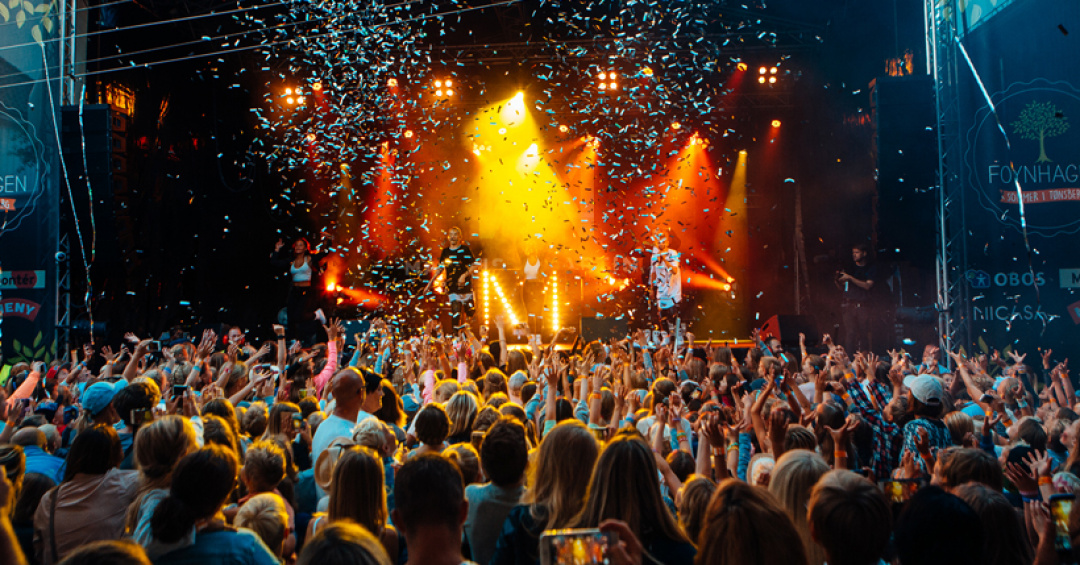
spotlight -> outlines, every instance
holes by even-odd
[[[293,93],[293,91],[291,87],[287,87],[285,90],[285,95],[292,95]]]
[[[722,290],[726,291],[730,291],[731,289],[731,285],[727,283],[723,283],[721,286]]]
[[[446,94],[448,97],[454,95],[454,91],[451,89],[447,89]]]
[[[615,72],[610,72],[608,75],[609,78],[613,80],[617,78],[617,76]]]
[[[295,104],[295,99],[291,96],[290,96],[286,98],[286,102],[290,105]]]
[[[395,88],[398,86],[398,82],[396,78],[389,78],[387,81],[387,86],[391,88]]]
[[[759,68],[759,74],[763,74],[762,75],[766,74],[768,70],[766,67],[763,66]]]
[[[443,92],[440,88],[439,90],[436,90],[435,95],[437,97],[441,97],[443,96]]]
[[[760,76],[758,79],[758,82],[762,84],[763,84],[766,82],[766,78],[764,76]]]
[[[322,90],[323,86],[321,82],[316,82],[312,85],[313,91],[317,92]]]
[[[673,122],[671,125],[671,129],[676,130],[682,129],[681,128],[681,123],[677,122]]]
[[[615,82],[611,82],[610,85],[610,90],[616,90],[618,87],[617,83]]]
[[[653,76],[653,72],[655,72],[650,68],[652,67],[644,67],[642,70],[642,74],[643,74],[648,77],[649,77]]]
[[[773,119],[775,120],[772,120],[771,124],[773,128],[779,128],[781,125],[781,121],[779,120]]]
[[[600,83],[598,88],[601,90],[606,90],[607,86],[607,84],[605,83]]]
[[[413,132],[411,129],[404,131],[404,137],[408,139],[413,137]]]
[[[435,83],[434,82],[436,88],[441,88],[442,86],[442,81],[440,80],[436,80]]]
[[[769,72],[774,75],[777,74],[778,70],[778,68],[774,66],[775,67],[771,67]]]
[[[775,84],[777,79],[776,80],[776,76],[770,76],[769,79],[769,83],[771,84]]]
[[[736,69],[741,72],[745,71],[748,69],[748,65],[744,62],[740,62],[736,65]]]
[[[564,124],[559,126],[559,131],[563,133],[569,132],[568,131],[569,129],[567,125]]]
[[[598,76],[599,80],[603,81],[607,80],[607,74],[603,72],[601,72]]]
[[[305,97],[301,96],[297,98],[296,101],[298,105],[303,105],[305,102]]]
[[[447,79],[444,84],[448,88],[452,86],[452,81],[449,79]]]
[[[316,136],[314,133],[311,133],[307,134],[306,138],[308,142],[313,142],[316,140]]]

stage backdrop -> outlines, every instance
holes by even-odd
[[[967,307],[975,349],[1012,347],[1031,354],[1026,362],[1038,365],[1036,347],[1051,347],[1057,360],[1070,356],[1080,362],[1080,242],[1080,56],[1080,3],[1055,0],[1030,0],[1003,4],[974,18],[972,11],[983,3],[966,3],[967,15],[961,10],[962,44],[971,58],[970,66],[960,54],[958,71],[960,155],[964,198],[956,204],[965,219],[967,264],[963,275],[972,301]],[[1025,244],[1022,228],[1017,181],[1022,194],[1029,244]],[[976,77],[981,81],[997,112],[993,112]]]
[[[55,357],[55,306],[57,253],[59,172],[56,129],[59,103],[57,82],[45,83],[46,74],[55,79],[58,72],[58,2],[11,2],[4,0],[0,4],[0,315],[0,339],[5,366],[19,359],[46,360]]]

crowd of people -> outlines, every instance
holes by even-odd
[[[198,343],[161,344],[129,334],[123,347],[86,347],[66,363],[17,364],[9,369],[0,404],[5,425],[0,433],[0,562],[51,564],[486,564],[589,563],[878,565],[1074,563],[1073,540],[1080,532],[1080,507],[1071,504],[1080,483],[1080,415],[1066,362],[1057,363],[1047,350],[1035,364],[1017,352],[968,357],[927,345],[921,353],[849,351],[827,338],[819,348],[786,351],[766,335],[756,348],[734,352],[728,347],[637,332],[621,340],[584,342],[562,331],[552,343],[574,343],[571,347],[545,347],[536,340],[521,348],[465,329],[445,336],[432,321],[412,336],[396,335],[376,319],[367,333],[347,336],[335,320],[324,326],[326,341],[309,348],[286,344],[283,328],[256,349],[237,327],[220,337],[206,330]]]

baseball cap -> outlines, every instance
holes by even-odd
[[[911,390],[914,397],[921,402],[925,403],[934,402],[942,403],[944,396],[944,387],[943,383],[939,378],[925,374],[905,377],[903,381],[904,386]]]
[[[127,380],[122,379],[114,383],[99,382],[92,385],[86,389],[82,396],[82,402],[83,408],[89,412],[91,416],[96,416],[108,407],[116,393],[127,386]]]

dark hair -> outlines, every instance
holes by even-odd
[[[183,458],[179,463],[173,475],[173,481],[168,496],[162,500],[155,510],[151,520],[151,527],[154,538],[165,543],[174,543],[183,537],[199,519],[214,515],[222,506],[235,487],[239,463],[235,454],[226,448],[218,445],[209,445]]]
[[[481,465],[489,480],[499,486],[508,486],[520,481],[528,465],[528,447],[524,426],[513,416],[503,416],[489,428],[482,441],[480,450]]]
[[[142,547],[134,542],[126,540],[103,540],[90,543],[79,547],[66,555],[58,565],[150,565],[151,563]]]
[[[7,478],[11,481],[17,494],[22,479],[25,472],[26,460],[25,454],[22,446],[9,444],[0,446],[0,465],[4,466]]]
[[[362,526],[342,519],[328,524],[305,543],[296,563],[302,565],[378,565],[391,563],[389,557],[378,539],[370,532]]]
[[[970,506],[959,498],[935,486],[929,486],[921,489],[910,499],[898,518],[894,532],[894,540],[901,563],[916,563],[924,565],[941,565],[984,564],[984,533],[978,516]]]
[[[14,525],[32,525],[34,515],[43,496],[57,484],[53,479],[45,475],[37,473],[27,473],[23,479],[22,486],[12,512],[11,520]]]
[[[523,403],[528,403],[535,395],[537,391],[537,384],[534,382],[527,382],[521,389],[520,397]]]
[[[309,396],[298,401],[297,404],[305,420],[313,413],[319,411],[319,406],[318,401]]]
[[[439,446],[446,440],[450,427],[450,421],[444,409],[438,403],[432,403],[423,407],[415,418],[415,430],[417,439],[423,443],[429,445]]]
[[[1023,418],[1017,425],[1016,432],[1018,437],[1029,445],[1033,449],[1037,451],[1045,451],[1048,438],[1047,433],[1040,422],[1033,418]]]
[[[137,428],[143,422],[131,422],[131,411],[139,409],[150,410],[160,401],[161,395],[156,386],[144,381],[137,381],[116,392],[112,400],[112,404],[120,418],[128,428]]]
[[[225,420],[215,415],[203,415],[203,421],[204,425],[203,436],[205,445],[213,444],[222,446],[231,450],[238,458],[242,458],[238,436]]]
[[[378,419],[389,424],[401,427],[405,425],[407,418],[403,406],[403,401],[392,385],[384,381],[381,385],[383,396],[380,408],[374,414]]]
[[[456,466],[447,458],[438,454],[424,454],[406,461],[396,474],[394,487],[396,522],[405,532],[414,532],[419,527],[425,525],[434,525],[457,529],[462,523],[461,510],[464,503],[464,487],[461,474]]]
[[[1031,547],[1024,534],[1025,529],[1020,516],[1005,496],[1000,491],[979,483],[968,483],[958,487],[952,492],[967,503],[977,513],[986,533],[986,555],[991,565],[1006,565],[1020,563],[1031,563],[1033,558]]]
[[[949,447],[939,453],[937,468],[944,485],[951,488],[973,481],[981,483],[1000,491],[1003,486],[1003,475],[1000,464],[995,457],[980,449]]]
[[[694,471],[696,466],[696,462],[693,456],[686,451],[681,449],[670,452],[666,459],[672,471],[683,484]]]
[[[97,424],[80,431],[75,438],[69,451],[64,468],[63,482],[68,482],[77,474],[82,473],[96,475],[106,474],[110,469],[117,467],[123,459],[123,454],[117,432],[112,426]]]
[[[208,414],[214,415],[222,418],[234,433],[238,436],[242,433],[234,405],[227,398],[216,398],[207,402],[203,407],[201,412],[204,418]]]

